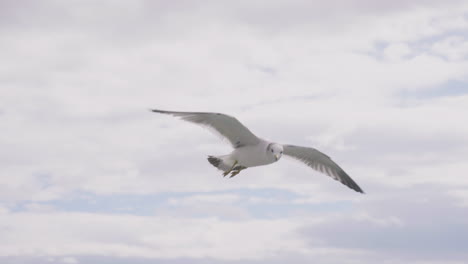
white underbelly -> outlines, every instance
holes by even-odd
[[[265,165],[270,164],[275,162],[276,160],[268,155],[267,156],[266,149],[262,146],[247,146],[234,150],[231,156],[234,160],[237,160],[238,164],[245,167],[252,167]]]

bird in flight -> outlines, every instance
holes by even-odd
[[[346,172],[335,163],[331,158],[314,148],[291,145],[285,145],[265,140],[254,135],[251,131],[235,118],[226,114],[205,112],[181,112],[152,109],[152,112],[171,115],[182,119],[208,128],[228,140],[234,149],[230,154],[219,156],[208,156],[208,161],[214,166],[223,172],[224,177],[230,174],[230,179],[246,168],[265,165],[277,162],[284,155],[291,157],[306,164],[313,169],[323,173],[338,181],[357,192],[364,193],[362,190]]]

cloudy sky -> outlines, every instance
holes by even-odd
[[[370,0],[290,1],[52,1],[2,0],[0,10],[0,262],[9,264],[82,263],[258,264],[269,263],[375,263],[460,264],[468,259],[468,76],[468,3],[464,1],[374,1]],[[147,111],[151,108],[186,111],[217,111],[235,116],[260,137],[284,143],[316,147],[336,160],[368,194],[362,195],[298,163],[285,159],[273,165],[248,169],[233,179],[226,179],[208,163],[205,156],[227,154],[231,147],[198,126]]]

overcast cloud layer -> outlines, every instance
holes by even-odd
[[[259,1],[115,1],[6,1],[0,1],[0,263],[257,263],[376,263],[459,264],[468,260],[468,121],[468,4],[464,1]],[[286,159],[269,166],[247,169],[234,179],[226,179],[206,161],[206,155],[227,154],[231,148],[205,130],[169,117],[148,112],[151,107],[170,110],[223,112],[235,116],[259,136],[282,143],[313,146],[333,157],[367,193],[363,196],[300,164]]]

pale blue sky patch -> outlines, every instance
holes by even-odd
[[[288,191],[277,189],[240,189],[225,192],[175,193],[159,193],[143,195],[126,194],[98,195],[87,192],[76,192],[59,200],[41,201],[32,202],[26,201],[20,202],[9,208],[11,212],[17,213],[30,211],[32,209],[45,208],[62,212],[72,212],[118,214],[129,214],[143,216],[157,216],[169,212],[186,212],[193,217],[201,218],[208,217],[218,217],[229,220],[228,216],[220,215],[218,211],[209,211],[205,208],[219,204],[241,208],[247,212],[250,218],[261,219],[273,219],[290,217],[300,212],[321,212],[330,213],[347,211],[351,210],[352,203],[348,201],[338,201],[319,203],[295,202],[308,198]],[[237,198],[231,201],[222,200],[225,196]]]
[[[403,90],[396,95],[403,100],[412,99],[432,99],[442,97],[462,96],[468,94],[468,81],[450,80],[446,82],[437,86],[419,90]]]

